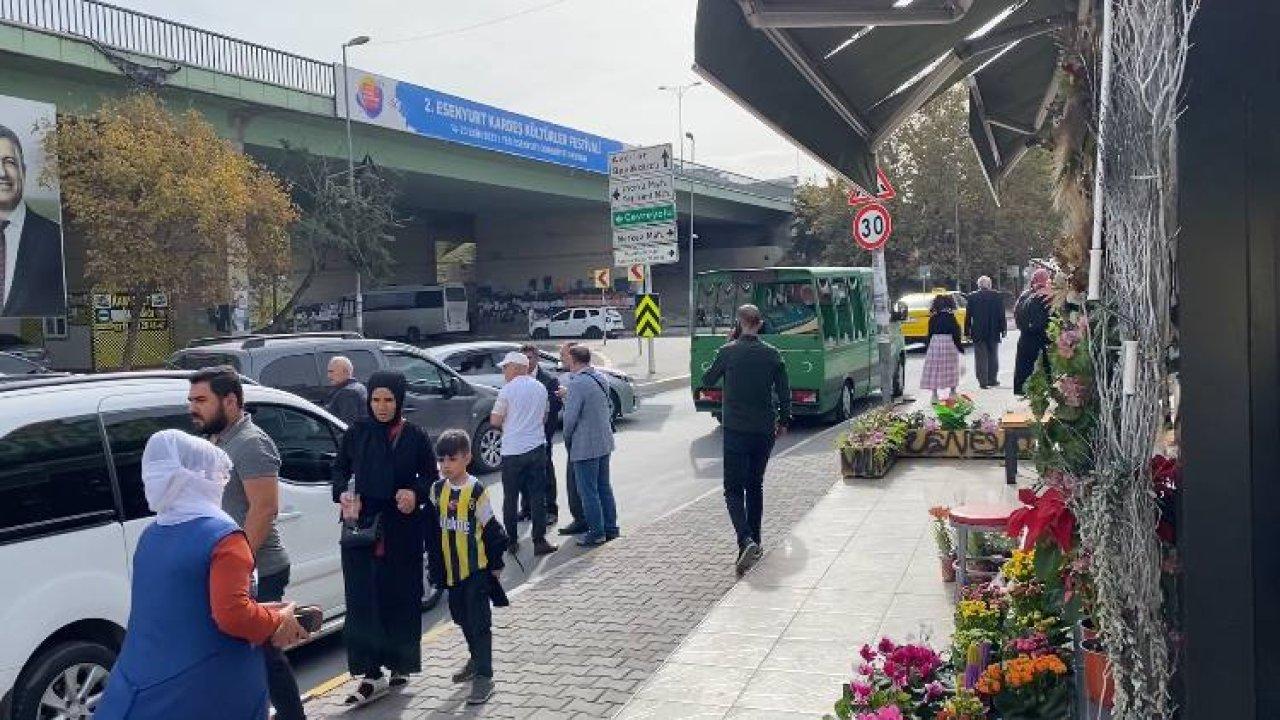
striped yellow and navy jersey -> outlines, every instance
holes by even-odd
[[[428,550],[433,582],[454,588],[474,573],[502,567],[502,554],[505,550],[506,538],[494,514],[487,490],[475,477],[469,475],[465,483],[458,487],[444,478],[431,486],[431,503],[434,510],[434,524],[439,532],[428,532]]]

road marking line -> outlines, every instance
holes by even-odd
[[[525,582],[506,593],[510,599],[521,594],[526,590],[558,574],[567,568],[585,560],[591,556],[590,551],[584,553],[536,577],[530,577]],[[304,702],[324,696],[353,678],[348,673],[344,673],[315,687],[302,695]],[[802,440],[772,456],[771,459],[780,459],[834,431],[842,430],[847,423],[840,423]],[[663,520],[713,495],[724,492],[722,488],[715,487],[645,523],[646,526]],[[421,639],[423,643],[429,642],[445,632],[451,625],[447,622],[443,622],[424,633]]]
[[[310,700],[323,697],[347,682],[353,679],[349,673],[344,673],[319,684],[301,695],[304,703]],[[421,636],[420,642],[426,644],[448,630],[452,623],[446,621],[434,626]]]

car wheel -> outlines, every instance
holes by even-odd
[[[420,330],[416,327],[409,327],[407,331],[407,340],[411,343],[416,343],[420,341],[421,337]]]
[[[543,328],[536,328],[531,334],[532,339],[539,340],[545,340],[549,339],[549,333],[547,329]]]
[[[104,694],[110,670],[116,659],[116,651],[95,642],[75,641],[56,645],[43,652],[20,678],[14,690],[13,720],[41,720],[58,717],[83,718],[92,717]]]
[[[598,326],[593,326],[588,328],[583,334],[584,339],[600,339],[604,337],[603,331]]]
[[[501,451],[501,431],[493,427],[487,421],[481,423],[475,434],[474,446],[473,471],[480,474],[494,472],[500,469],[502,460]]]
[[[893,397],[900,397],[904,394],[905,382],[905,354],[900,354],[894,376],[892,392]]]

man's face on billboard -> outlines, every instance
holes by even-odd
[[[21,154],[16,144],[8,138],[0,138],[0,213],[8,213],[14,210],[22,199],[25,175]]]

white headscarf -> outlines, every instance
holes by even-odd
[[[178,430],[171,429],[157,432],[148,441],[143,453],[141,473],[148,505],[157,514],[156,522],[161,525],[173,525],[203,517],[232,520],[221,508],[223,490],[228,481],[232,462],[224,451],[207,441]]]

